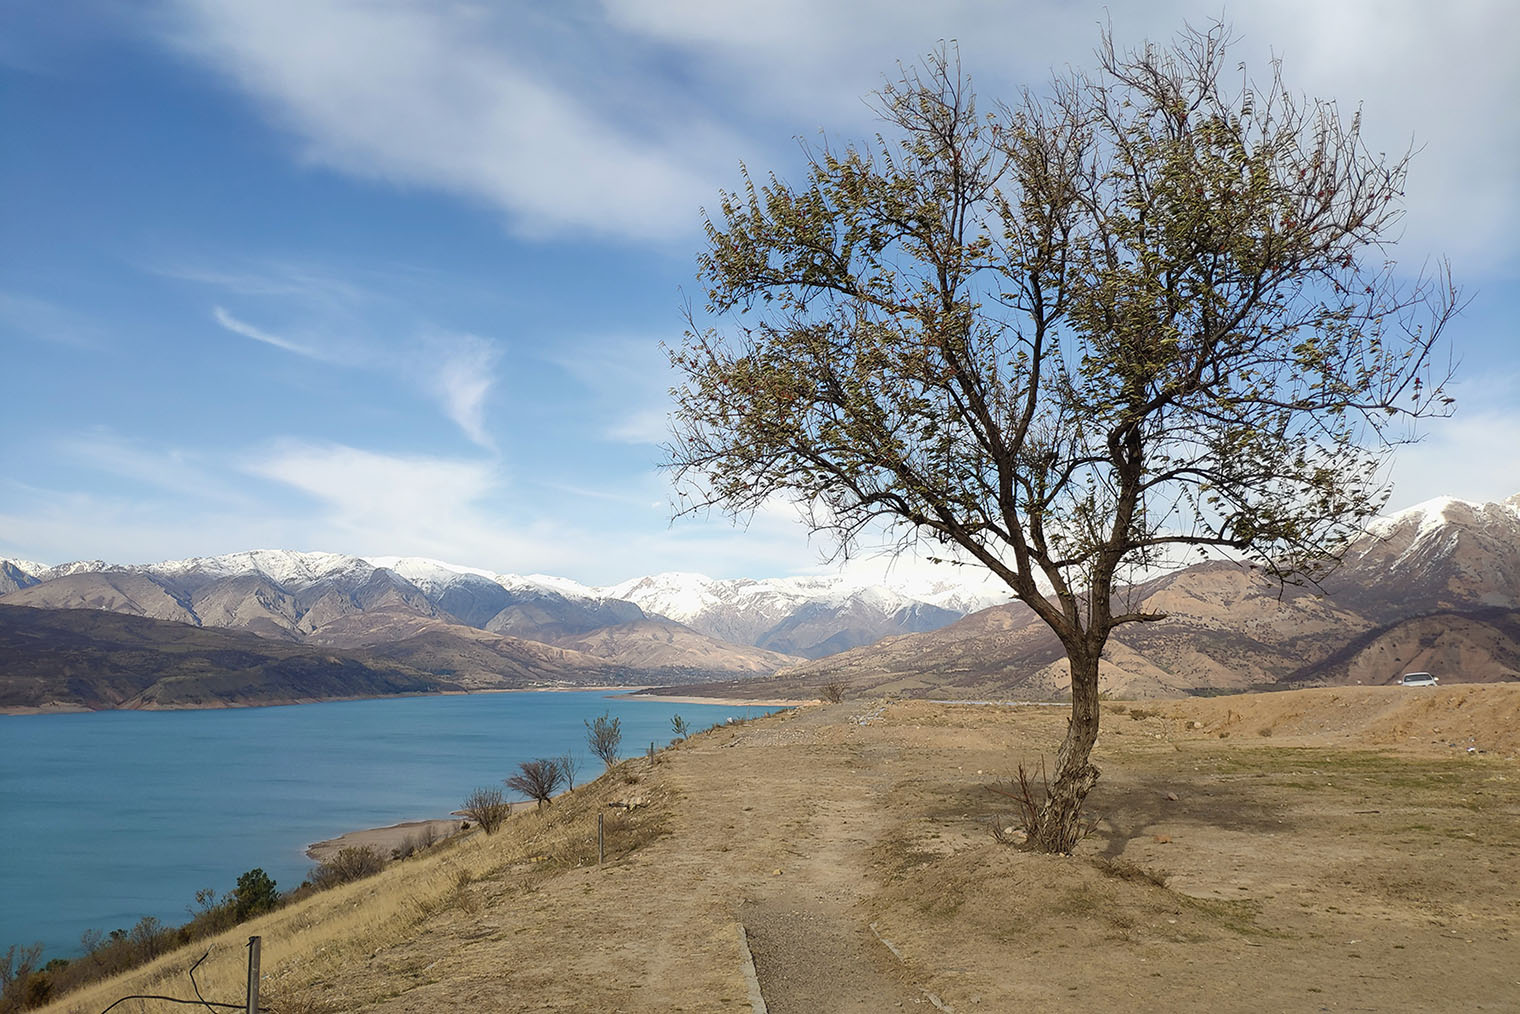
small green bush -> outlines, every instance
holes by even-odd
[[[232,894],[234,911],[237,921],[241,922],[264,912],[272,910],[279,904],[279,896],[275,881],[260,868],[254,868],[241,875]]]

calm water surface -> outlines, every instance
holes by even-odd
[[[448,815],[474,786],[498,785],[522,760],[571,752],[581,756],[578,780],[595,778],[602,765],[586,753],[584,720],[608,711],[621,719],[625,755],[669,742],[671,716],[679,713],[696,728],[772,709],[611,699],[603,691],[402,698],[243,709],[0,717],[0,948],[42,940],[49,955],[74,955],[84,930],[127,928],[147,914],[171,924],[183,922],[197,889],[231,890],[241,872],[260,866],[284,889],[296,888],[313,865],[303,852],[309,843],[361,828]]]

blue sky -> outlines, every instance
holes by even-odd
[[[549,572],[596,584],[669,569],[754,577],[818,571],[821,548],[782,507],[737,530],[721,518],[670,523],[668,482],[656,469],[670,382],[658,342],[677,339],[701,241],[699,209],[737,179],[737,163],[799,175],[798,137],[855,140],[877,129],[864,100],[894,67],[953,37],[984,98],[1043,84],[1053,66],[1090,66],[1103,5],[1076,3],[858,3],[614,0],[560,4],[305,0],[79,1],[5,7],[0,32],[0,325],[6,411],[0,438],[0,554],[53,563],[82,558],[137,562],[266,547],[427,556],[509,572]],[[1459,364],[1458,413],[1397,459],[1393,508],[1445,494],[1488,500],[1520,491],[1520,112],[1520,70],[1510,50],[1520,25],[1513,3],[1287,2],[1228,6],[1248,63],[1279,55],[1290,88],[1364,107],[1365,131],[1376,149],[1422,146],[1409,181],[1406,232],[1395,254],[1410,269],[1444,253],[1473,302],[1450,332]],[[1184,22],[1219,16],[1218,3],[1111,4],[1118,41],[1165,40]]]

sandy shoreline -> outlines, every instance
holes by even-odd
[[[126,710],[153,710],[175,711],[298,706],[306,704],[405,698],[530,693],[605,693],[609,698],[723,705],[793,706],[810,702],[794,700],[739,701],[727,698],[705,697],[694,695],[641,695],[637,692],[652,688],[647,684],[634,685],[609,685],[494,688],[482,688],[415,693],[312,698],[290,698],[253,703],[241,702],[218,702],[162,708],[92,708],[70,703],[50,702],[43,705],[16,705],[0,706],[0,716],[22,716],[42,714],[86,714],[101,711]]]
[[[333,838],[311,843],[304,852],[313,861],[322,862],[334,856],[342,849],[352,847],[370,847],[388,860],[394,850],[404,845],[409,839],[424,838],[431,831],[435,839],[441,839],[460,830],[463,820],[460,816],[448,818],[410,821],[378,828],[364,829],[345,833]]]
[[[740,707],[764,707],[773,708],[802,706],[808,704],[817,703],[816,700],[770,698],[766,699],[742,699],[719,697],[709,697],[693,694],[689,695],[673,694],[648,694],[633,692],[625,692],[612,695],[616,699]]]

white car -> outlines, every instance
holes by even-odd
[[[1413,672],[1404,674],[1399,683],[1404,686],[1438,686],[1438,678],[1429,672]]]

